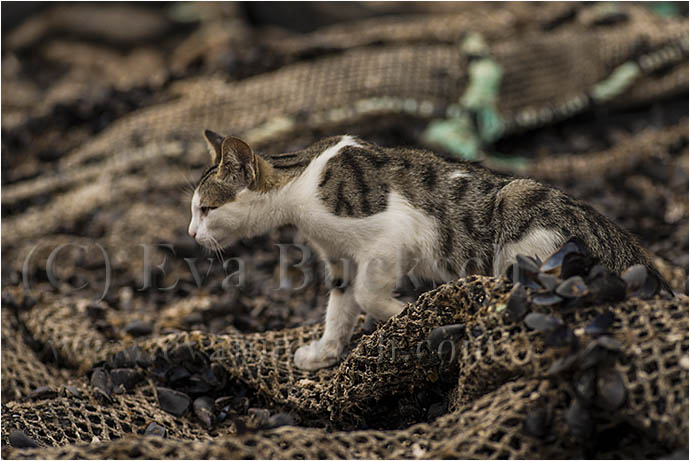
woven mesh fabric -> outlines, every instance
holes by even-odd
[[[481,33],[504,75],[497,107],[509,134],[544,126],[579,114],[594,88],[630,61],[648,64],[628,88],[595,108],[605,110],[668,98],[688,91],[687,19],[662,18],[637,5],[624,5],[611,17],[588,5],[514,3],[496,10],[433,4],[416,5],[426,16],[377,18],[327,28],[304,35],[253,37],[233,7],[207,5],[209,17],[233,20],[234,27],[212,20],[168,55],[147,47],[136,53],[116,53],[104,45],[79,46],[69,41],[53,43],[41,51],[71,68],[43,93],[3,68],[3,131],[30,125],[67,105],[100,95],[106,88],[124,92],[144,88],[156,95],[94,135],[86,129],[56,130],[40,138],[31,153],[53,146],[65,153],[49,167],[31,157],[17,168],[18,179],[2,186],[3,282],[2,325],[2,457],[10,458],[591,458],[661,457],[688,446],[688,297],[639,299],[567,310],[540,309],[564,319],[585,345],[591,339],[582,328],[606,309],[614,313],[613,336],[624,345],[616,364],[628,396],[617,411],[592,410],[593,435],[585,440],[574,435],[567,420],[574,387],[572,375],[545,376],[560,354],[545,346],[543,335],[507,319],[504,312],[511,286],[506,280],[475,276],[455,281],[423,294],[400,315],[369,331],[361,321],[343,360],[335,367],[308,373],[293,366],[296,348],[321,336],[321,323],[271,331],[269,325],[251,326],[260,332],[246,334],[228,326],[224,331],[188,330],[187,318],[229,301],[218,290],[193,294],[185,267],[170,269],[169,278],[185,279],[172,301],[136,295],[144,265],[132,243],[174,242],[184,254],[179,231],[188,218],[188,201],[177,190],[188,181],[183,172],[205,166],[208,155],[200,135],[202,129],[230,130],[266,153],[297,148],[320,137],[354,130],[373,133],[385,124],[419,127],[446,116],[468,87],[468,61],[459,46],[471,31]],[[209,430],[192,412],[176,417],[161,409],[156,382],[148,376],[131,389],[105,400],[90,382],[91,371],[135,347],[161,362],[174,364],[189,356],[206,367],[221,367],[234,392],[273,412],[290,412],[298,424],[269,429],[245,428],[247,416],[226,419]],[[497,168],[557,184],[588,177],[631,176],[654,160],[687,172],[687,119],[671,125],[619,136],[615,144],[599,152],[538,158],[527,169],[497,164]],[[281,58],[271,71],[232,80],[224,74],[228,48],[239,53],[251,40],[261,40],[267,54]],[[63,245],[61,281],[90,282],[88,295],[47,286],[42,268],[52,249]],[[242,302],[259,311],[268,303],[326,303],[318,287],[309,287],[293,299],[256,290],[243,294]],[[448,363],[430,351],[427,340],[436,327],[462,323],[466,331],[452,341],[456,356]],[[651,197],[687,221],[688,197],[645,183]],[[686,293],[688,269],[657,256],[654,263],[676,291]],[[12,39],[25,45],[58,28],[75,26],[64,11],[48,22]],[[108,250],[118,295],[94,303],[103,285],[103,255],[94,243]],[[549,433],[538,438],[524,428],[538,411],[546,411]],[[40,445],[35,449],[15,449],[9,439],[18,430]],[[124,330],[133,320],[151,324],[151,333],[138,339]],[[144,17],[135,32],[146,37],[164,26]],[[209,72],[173,79],[201,59]],[[22,288],[19,275],[23,269],[35,277],[30,294]],[[95,32],[116,43],[123,38],[110,26]],[[165,438],[145,435],[151,422],[165,429]],[[270,246],[285,231],[276,231],[255,246]]]
[[[219,426],[213,440],[200,445],[198,438],[211,437],[196,421],[171,417],[157,408],[153,392],[144,384],[133,393],[115,396],[113,402],[103,405],[84,384],[78,387],[79,396],[69,395],[60,387],[57,397],[37,402],[10,402],[4,406],[3,440],[17,428],[45,446],[72,446],[23,452],[27,456],[45,457],[152,456],[162,447],[176,458],[204,452],[213,457],[309,457],[504,457],[597,456],[608,453],[631,454],[643,449],[646,455],[660,455],[687,442],[688,363],[688,297],[642,301],[635,298],[608,307],[615,315],[613,334],[623,345],[624,354],[615,366],[622,375],[628,395],[625,405],[615,412],[599,410],[593,416],[603,440],[580,441],[570,435],[564,421],[571,383],[566,378],[543,378],[556,357],[552,349],[545,349],[540,333],[508,320],[499,306],[506,302],[509,285],[491,278],[473,277],[442,286],[428,293],[370,334],[358,336],[355,347],[338,367],[312,373],[296,370],[291,359],[294,348],[317,333],[307,328],[247,335],[210,335],[199,332],[170,335],[138,343],[148,353],[164,352],[173,358],[175,348],[185,347],[222,365],[235,378],[258,391],[269,400],[300,415],[325,418],[335,427],[365,422],[372,407],[367,402],[427,390],[446,373],[455,373],[441,366],[432,354],[413,355],[435,326],[460,322],[466,326],[467,336],[457,341],[457,375],[447,416],[402,430],[326,432],[322,429],[286,428],[234,435],[222,434],[230,428]],[[140,434],[151,420],[167,427],[168,437],[198,441],[186,443],[158,441],[127,438],[115,444],[97,444],[75,448],[74,443],[117,439],[128,434]],[[536,408],[549,408],[554,437],[541,440],[525,432],[524,418]],[[595,306],[556,313],[583,338],[582,328],[607,306]],[[604,441],[618,430],[640,437]],[[396,340],[398,356],[392,356],[391,344]]]
[[[2,402],[16,400],[27,396],[38,387],[48,385],[54,386],[64,381],[63,373],[54,367],[44,363],[35,352],[27,345],[19,322],[8,309],[2,309]]]

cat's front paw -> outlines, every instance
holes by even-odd
[[[330,343],[325,344],[320,341],[314,341],[297,349],[294,356],[294,362],[298,368],[306,370],[315,370],[331,366],[338,362],[341,349],[336,344]]]

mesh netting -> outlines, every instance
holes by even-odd
[[[273,242],[301,239],[294,229],[282,229],[232,248],[232,254],[250,257],[260,269],[247,288],[229,290],[221,283],[226,274],[210,271],[209,286],[197,287],[186,265],[174,266],[149,289],[140,288],[146,267],[138,244],[173,243],[177,257],[204,257],[187,237],[188,199],[178,192],[188,170],[200,171],[208,156],[200,134],[203,129],[230,130],[266,153],[298,148],[326,135],[350,132],[374,140],[385,130],[411,144],[423,144],[421,133],[433,122],[452,121],[472,81],[471,65],[478,58],[462,47],[476,32],[486,43],[485,56],[500,67],[503,76],[494,109],[509,143],[519,143],[520,133],[568,120],[578,129],[578,116],[670,101],[688,90],[687,18],[661,17],[638,5],[615,6],[511,3],[500,8],[416,3],[416,15],[372,18],[302,34],[254,33],[234,5],[200,4],[201,28],[182,40],[161,41],[160,51],[149,45],[171,25],[142,12],[127,40],[105,15],[91,8],[62,6],[55,15],[39,15],[9,38],[11,53],[3,59],[3,152],[14,156],[3,155],[2,440],[4,458],[660,458],[688,446],[688,394],[687,193],[688,146],[687,111],[669,122],[654,111],[653,123],[616,133],[607,144],[557,155],[537,149],[526,165],[488,156],[486,163],[505,172],[533,177],[572,191],[652,246],[654,263],[678,296],[630,297],[613,302],[597,300],[573,307],[531,307],[533,311],[557,317],[577,339],[581,351],[600,350],[598,341],[616,349],[597,366],[597,375],[575,365],[554,374],[553,367],[569,357],[565,347],[550,347],[548,336],[507,315],[514,287],[507,279],[472,276],[412,296],[403,313],[373,328],[361,318],[351,344],[336,367],[308,373],[292,364],[296,348],[321,336],[326,290],[316,282],[296,292],[274,291]],[[25,78],[17,62],[30,52],[61,65],[47,83]],[[60,248],[60,284],[47,284],[46,265],[54,248]],[[575,404],[589,394],[618,397],[625,396],[613,409],[594,402],[584,410]],[[614,318],[608,334],[592,334],[590,324],[608,311]],[[41,41],[67,28],[77,37],[99,37],[88,45],[68,38]],[[619,190],[630,190],[636,204],[620,204]],[[157,246],[150,255],[154,265],[170,254]],[[103,273],[105,253],[113,273]],[[178,279],[175,289],[155,290]],[[132,40],[148,44],[132,50]],[[661,217],[638,219],[657,211]],[[638,215],[629,209],[645,205]]]
[[[688,356],[688,298],[646,300],[632,299],[618,304],[556,311],[560,318],[584,339],[583,327],[607,308],[615,315],[611,335],[622,343],[624,352],[615,365],[627,390],[626,402],[618,411],[598,410],[591,415],[598,433],[585,441],[573,436],[565,420],[572,393],[572,383],[564,376],[545,378],[557,355],[545,346],[541,334],[506,318],[504,309],[510,284],[489,278],[474,277],[449,284],[428,293],[370,334],[358,335],[354,348],[338,367],[311,373],[295,369],[291,357],[296,347],[317,335],[319,329],[307,328],[247,335],[234,334],[212,335],[200,332],[179,333],[137,343],[149,356],[179,357],[181,347],[197,359],[219,364],[232,376],[276,404],[308,420],[321,419],[334,428],[365,427],[382,402],[391,402],[391,417],[400,417],[401,407],[395,403],[402,396],[424,394],[451,377],[447,415],[403,430],[335,431],[294,427],[230,435],[238,428],[231,424],[222,425],[209,432],[194,418],[176,418],[158,409],[154,388],[143,383],[133,392],[115,396],[106,404],[81,380],[70,386],[52,386],[56,394],[46,399],[38,396],[30,402],[10,402],[4,406],[3,441],[15,430],[20,430],[44,446],[62,447],[23,453],[30,457],[119,457],[198,456],[202,449],[209,457],[320,458],[347,457],[494,457],[501,458],[628,455],[659,456],[687,443]],[[445,363],[422,345],[437,326],[458,323],[465,325],[465,336],[457,341],[457,361]],[[152,421],[162,425],[172,441],[130,438],[114,443],[94,443],[87,447],[67,446],[83,442],[115,440],[129,434],[142,434]],[[550,432],[546,437],[536,437],[525,430],[525,419],[539,408],[548,413]],[[44,376],[44,369],[28,365],[32,376]],[[39,303],[35,308],[44,315],[54,307]],[[79,324],[77,312],[68,324]],[[212,441],[202,443],[197,440],[214,436]]]

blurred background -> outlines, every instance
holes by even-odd
[[[213,329],[231,325],[244,331],[281,328],[319,320],[327,291],[317,281],[296,293],[268,290],[277,262],[276,241],[301,241],[294,228],[279,229],[269,236],[243,241],[225,251],[228,256],[243,256],[257,268],[254,282],[244,289],[225,290],[221,285],[224,273],[217,263],[210,272],[209,283],[198,289],[181,258],[206,255],[187,236],[189,188],[209,161],[201,133],[204,128],[245,138],[259,153],[299,149],[327,135],[351,133],[384,145],[412,145],[431,149],[452,159],[478,161],[506,173],[537,178],[584,200],[633,233],[652,252],[662,272],[677,289],[687,291],[688,243],[688,47],[688,4],[681,2],[617,3],[595,2],[506,3],[496,2],[207,2],[105,3],[2,2],[2,286],[20,286],[25,260],[30,278],[49,291],[65,294],[88,281],[80,296],[99,294],[104,283],[103,256],[98,250],[64,249],[60,286],[49,285],[44,267],[51,249],[68,242],[106,247],[113,265],[113,286],[106,299],[113,307],[128,306],[154,318],[173,301],[191,293],[226,303]],[[141,244],[172,243],[176,250],[169,272],[147,290],[138,290],[144,277]],[[170,321],[176,326],[209,328],[207,317]],[[155,249],[154,258],[172,257],[167,249]],[[179,280],[176,290],[160,291],[173,280]]]

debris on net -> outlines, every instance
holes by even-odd
[[[290,447],[285,456],[327,457],[426,457],[460,455],[510,457],[546,457],[566,453],[590,457],[634,448],[603,442],[610,434],[625,430],[637,434],[636,449],[659,455],[664,447],[681,447],[687,432],[687,419],[678,403],[687,402],[687,298],[661,293],[648,300],[635,296],[637,284],[621,291],[620,279],[591,261],[579,268],[581,275],[543,278],[540,269],[554,269],[553,257],[568,261],[570,241],[543,263],[521,256],[516,263],[516,280],[525,269],[538,287],[529,288],[520,281],[474,276],[446,284],[421,296],[400,314],[363,337],[338,367],[311,373],[296,369],[291,359],[295,349],[311,337],[309,329],[241,335],[174,334],[159,339],[147,339],[116,352],[92,370],[90,382],[76,392],[38,388],[31,398],[44,404],[9,402],[3,429],[12,457],[97,456],[155,456],[152,447],[168,447],[166,440],[176,440],[178,457],[192,454],[201,447],[218,456],[280,456],[279,446]],[[296,426],[301,421],[320,421],[338,429],[374,424],[375,406],[436,389],[439,382],[450,382],[448,409],[409,429],[325,432],[321,429]],[[579,287],[603,278],[614,287],[618,297],[614,302],[606,290],[593,291]],[[557,291],[567,281],[566,293],[557,304],[536,303],[545,290]],[[69,417],[71,427],[38,427],[33,424],[57,414]],[[283,411],[249,408],[258,396]],[[103,442],[81,447],[73,443],[95,438]],[[389,408],[395,418],[405,417],[398,405]],[[156,442],[130,436],[154,434]],[[191,442],[206,432],[208,442]],[[414,448],[411,440],[425,440]],[[32,443],[45,448],[29,450]]]

